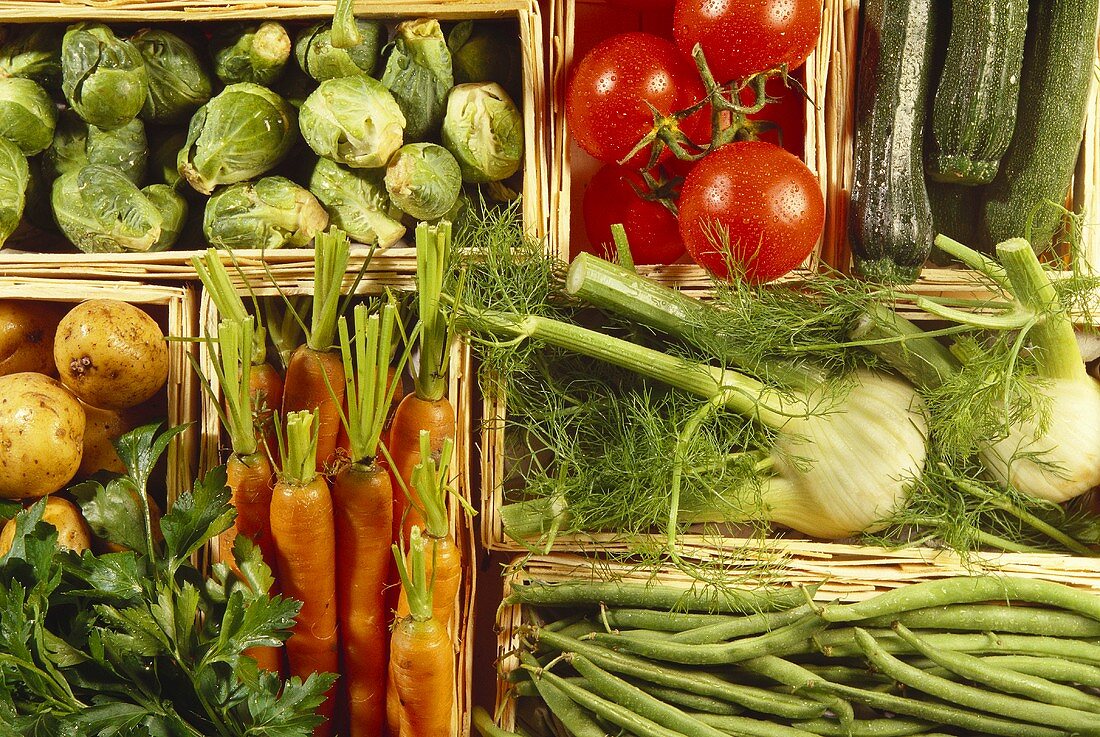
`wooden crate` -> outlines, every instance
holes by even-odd
[[[545,91],[544,32],[539,6],[534,0],[441,0],[411,3],[358,1],[355,7],[357,17],[387,20],[428,17],[444,20],[515,20],[522,54],[523,99],[516,100],[524,116],[524,145],[522,203],[525,224],[533,238],[545,238],[549,221],[547,205],[549,167],[548,158],[549,111]],[[0,24],[47,23],[67,24],[82,21],[128,24],[270,20],[305,23],[332,17],[335,0],[222,0],[217,2],[182,0],[86,0],[85,4],[47,0],[12,0],[0,6]],[[0,276],[51,276],[60,267],[77,278],[137,278],[145,280],[183,280],[196,278],[188,261],[197,245],[178,243],[176,250],[159,253],[90,254],[17,253],[14,240],[0,251]],[[312,266],[312,249],[285,249],[272,251],[236,250],[237,258],[257,264],[267,261],[276,272],[299,273]],[[403,241],[375,256],[390,271],[415,268],[415,246]]]
[[[853,172],[852,156],[860,0],[823,0],[822,25],[818,48],[805,64],[806,88],[814,104],[806,107],[805,162],[818,178],[825,196],[826,222],[823,236],[807,264],[822,263],[846,272],[850,262],[846,220]],[[565,93],[571,64],[593,45],[593,27],[602,37],[629,30],[647,30],[669,36],[670,27],[650,15],[612,7],[603,0],[559,0],[554,7],[554,37],[551,44],[553,113],[552,150],[557,169],[550,185],[551,238],[556,253],[564,259],[586,242],[580,210],[584,188],[596,169],[596,162],[571,141],[564,109]],[[1100,98],[1094,79],[1080,156],[1071,192],[1071,206],[1084,210],[1087,219],[1085,257],[1092,268],[1100,270],[1100,232],[1095,225],[1100,206]],[[925,294],[942,295],[974,289],[970,276],[965,270],[928,267],[912,290]],[[685,289],[708,289],[709,281],[704,271],[686,259],[670,267],[640,267],[641,272]],[[1100,75],[1100,59],[1093,64]]]
[[[187,340],[194,337],[197,324],[198,302],[195,290],[188,286],[153,285],[130,282],[79,280],[60,278],[49,279],[0,277],[0,298],[75,305],[90,299],[108,299],[124,301],[139,307],[152,316],[169,337],[184,339],[168,341],[169,367],[167,386],[158,395],[164,402],[163,416],[168,427],[194,423],[198,416],[198,387],[188,356],[194,352],[194,343]],[[166,491],[169,504],[182,492],[190,489],[196,468],[199,435],[197,427],[193,427],[176,437],[168,446]]]
[[[474,599],[476,591],[475,540],[472,521],[453,499],[449,505],[451,527],[456,543],[464,557],[463,577],[455,607],[453,638],[456,650],[454,737],[469,737],[472,684],[471,676],[474,636]],[[471,383],[469,347],[457,340],[452,350],[448,394],[456,410],[456,434],[452,468],[453,486],[464,499],[471,499]],[[254,294],[259,297],[277,297],[280,290],[286,297],[313,294],[312,274],[277,280],[278,288],[274,286],[269,275],[255,271],[236,271],[226,257],[226,265],[232,281],[241,295]],[[201,439],[199,445],[200,467],[205,470],[223,463],[229,455],[228,438],[223,430],[214,401],[208,392],[203,391],[201,401]],[[414,291],[416,283],[412,273],[386,273],[381,269],[377,274],[371,270],[359,283],[355,293],[367,297],[381,295],[385,290]],[[216,308],[203,288],[199,302],[199,335],[205,337],[215,332],[219,318]],[[214,392],[220,391],[213,367],[213,355],[208,343],[202,342],[199,348],[199,365],[204,375],[210,378]],[[358,267],[349,266],[344,285],[345,294],[353,286]],[[211,541],[211,560],[220,560],[219,540]]]
[[[793,586],[820,584],[814,595],[814,600],[852,602],[911,584],[957,576],[991,573],[1046,580],[1073,586],[1100,596],[1100,560],[1002,553],[987,560],[988,568],[977,569],[963,564],[950,553],[925,550],[883,556],[864,548],[829,545],[820,550],[788,551],[791,555],[780,560],[768,557],[774,564],[768,582],[774,585]],[[668,568],[642,568],[625,563],[564,555],[517,557],[506,573],[504,595],[515,583],[619,579],[643,583],[653,581],[665,585],[689,588],[693,583],[684,573]],[[498,655],[497,668],[496,711],[501,726],[508,731],[515,727],[516,703],[507,679],[519,666],[517,652],[520,647],[521,627],[530,621],[526,610],[520,605],[502,605],[497,614]],[[717,561],[732,571],[741,570],[750,576],[745,585],[751,585],[753,566],[770,552],[751,548],[723,552],[704,546],[696,549],[686,549],[683,554],[692,562]]]

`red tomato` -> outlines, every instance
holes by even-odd
[[[684,53],[690,55],[696,43],[701,45],[710,69],[719,83],[743,79],[750,75],[787,64],[789,70],[801,65],[817,44],[821,24],[822,0],[676,0],[673,29],[677,44]]]
[[[803,162],[777,146],[760,141],[730,143],[702,159],[684,181],[679,202],[680,233],[688,252],[696,262],[719,277],[729,279],[734,272],[743,272],[747,280],[761,282],[776,279],[800,265],[812,251],[824,229],[825,207],[819,183]],[[715,237],[719,232],[728,235],[729,251]]]
[[[597,159],[609,163],[617,163],[653,128],[653,115],[649,105],[666,115],[689,107],[703,98],[705,91],[694,66],[682,56],[672,42],[647,33],[633,32],[613,36],[597,45],[576,64],[567,90],[566,111],[571,133],[581,148]],[[695,139],[709,120],[701,114],[683,122],[685,134]],[[648,151],[641,151],[630,160],[631,167],[642,168],[648,161]]]
[[[639,12],[656,12],[661,11],[670,12],[673,6],[674,0],[605,0],[607,5],[614,7],[635,10]]]
[[[683,256],[685,250],[680,235],[676,217],[660,202],[644,200],[637,192],[646,190],[644,180],[638,172],[619,165],[605,165],[594,176],[585,190],[583,205],[586,232],[594,253],[608,259],[614,258],[615,250],[611,230],[613,224],[622,224],[626,233],[634,262],[639,265],[660,264],[671,264]]]

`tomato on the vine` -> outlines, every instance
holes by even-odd
[[[706,156],[691,170],[682,187],[679,203],[679,231],[688,252],[697,263],[723,279],[739,273],[750,281],[761,282],[775,279],[798,267],[812,251],[824,230],[825,210],[823,197],[818,180],[802,161],[775,145],[758,140],[729,144]]]
[[[685,252],[676,218],[669,209],[657,201],[644,199],[637,193],[646,191],[645,179],[637,172],[621,165],[604,165],[590,181],[584,193],[583,207],[586,232],[594,253],[609,259],[614,258],[615,250],[611,230],[613,224],[623,224],[634,262],[639,265],[670,264],[678,260]]]
[[[567,90],[566,111],[571,134],[583,150],[602,162],[615,163],[623,159],[653,127],[654,117],[650,105],[665,116],[689,107],[705,97],[705,91],[694,65],[683,56],[672,42],[647,33],[633,32],[610,37],[596,46],[575,65]],[[705,110],[682,122],[681,129],[694,141],[709,127],[709,113]],[[649,162],[649,150],[637,152],[627,164],[641,169]]]
[[[676,0],[673,29],[677,44],[684,53],[690,55],[695,45],[700,43],[709,67],[719,83],[743,79],[753,74],[786,65],[791,70],[801,65],[817,44],[821,24],[822,0]]]
[[[805,149],[806,119],[806,109],[807,103],[805,94],[792,83],[789,88],[780,75],[768,78],[766,85],[766,94],[777,101],[768,104],[759,112],[748,116],[750,120],[772,122],[776,127],[760,132],[758,139],[779,145],[801,159]],[[751,89],[746,88],[741,95],[742,104],[748,105],[754,102],[754,96]],[[796,81],[801,82],[802,74],[795,74]]]

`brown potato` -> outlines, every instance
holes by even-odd
[[[85,404],[86,423],[82,457],[76,478],[86,478],[99,471],[109,471],[113,473],[125,473],[126,469],[118,455],[113,443],[123,434],[135,426],[126,413],[96,408]]]
[[[113,300],[90,300],[72,309],[59,323],[54,346],[54,357],[62,382],[84,402],[96,407],[115,410],[133,407],[155,395],[166,382],[168,371],[168,353],[164,335],[155,321],[140,309],[127,303]]]
[[[53,357],[54,337],[58,324],[65,312],[65,307],[56,303],[36,301],[0,300],[0,375],[27,372],[34,372],[56,376],[56,369]]]
[[[0,497],[9,499],[39,497],[59,490],[73,477],[80,465],[86,419],[83,408],[73,395],[56,380],[38,373],[19,373],[0,377]]]
[[[43,521],[55,527],[58,531],[58,543],[60,547],[81,553],[91,547],[91,532],[78,507],[72,503],[59,497],[49,496],[46,502],[46,507],[43,513]],[[15,533],[15,519],[7,521],[0,535],[0,556],[7,554],[13,544]]]

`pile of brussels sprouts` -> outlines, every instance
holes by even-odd
[[[180,238],[188,247],[263,248],[306,245],[332,222],[361,243],[386,247],[400,240],[413,220],[452,218],[470,201],[468,185],[488,185],[491,197],[514,198],[523,152],[523,120],[513,100],[521,85],[517,36],[498,23],[460,22],[445,33],[437,20],[423,19],[398,23],[391,39],[385,23],[357,18],[354,45],[333,43],[331,22],[296,29],[273,22],[140,29],[128,36],[100,24],[0,26],[0,247],[23,222],[45,231],[57,231],[83,252],[145,252],[169,250]]]

